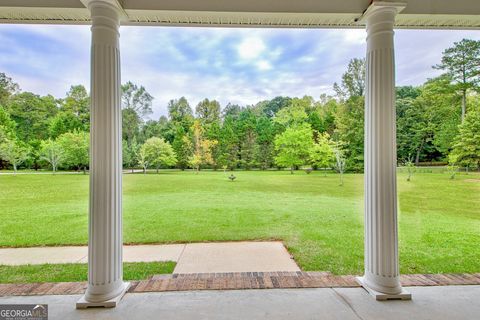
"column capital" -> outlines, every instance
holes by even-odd
[[[394,13],[394,16],[400,12],[405,8],[407,4],[404,2],[377,1],[376,1],[374,0],[364,12],[358,21],[362,23],[366,23],[368,19],[375,15],[377,13],[382,12],[389,11]]]
[[[91,11],[93,7],[97,6],[110,8],[115,10],[119,16],[120,20],[128,18],[128,17],[121,3],[123,1],[119,0],[81,0],[81,1],[85,6],[85,7]]]

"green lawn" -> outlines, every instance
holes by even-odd
[[[361,274],[363,269],[363,175],[346,174],[344,187],[338,186],[339,176],[331,173],[325,177],[319,171],[309,175],[299,171],[292,175],[286,171],[252,172],[235,172],[237,180],[230,183],[223,172],[202,172],[196,175],[191,172],[164,171],[159,174],[124,174],[124,242],[129,243],[153,243],[277,239],[283,240],[303,270],[331,271],[338,274]],[[399,185],[400,261],[402,273],[476,272],[480,272],[480,174],[458,175],[456,180],[449,180],[447,173],[418,173],[407,183],[405,174],[399,173]],[[77,244],[87,244],[88,175],[0,175],[0,246],[23,246]]]
[[[88,264],[43,264],[41,265],[32,265],[12,266],[0,265],[0,283],[20,283],[43,282],[68,282],[87,281],[88,268]],[[151,276],[157,274],[167,274],[172,273],[175,266],[175,262],[152,262],[144,263],[141,262],[137,263],[123,263],[123,276],[124,280],[139,280],[146,279]]]

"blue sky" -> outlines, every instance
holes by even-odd
[[[365,56],[365,30],[309,29],[243,29],[209,28],[141,27],[121,27],[122,82],[131,81],[145,86],[155,98],[153,105],[154,113],[151,117],[155,119],[166,112],[166,105],[170,99],[186,96],[193,108],[204,97],[219,100],[223,106],[230,102],[245,105],[282,95],[297,96],[310,95],[317,99],[322,93],[332,94],[332,84],[339,80],[351,58]],[[63,97],[73,83],[89,86],[90,31],[88,26],[38,25],[0,25],[0,72],[5,72],[17,82],[24,91],[31,91],[42,95],[50,93],[57,97]],[[443,50],[463,38],[480,39],[480,31],[442,31],[396,30],[397,85],[417,85],[440,73],[430,67],[439,62]]]

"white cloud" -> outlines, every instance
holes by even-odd
[[[243,39],[237,48],[237,51],[240,58],[248,60],[254,59],[258,57],[263,53],[266,48],[264,42],[261,38],[255,37],[248,37],[244,39]]]
[[[351,29],[347,30],[344,30],[343,35],[345,43],[346,42],[352,44],[364,44],[366,40],[366,33],[364,29]]]
[[[261,60],[256,63],[258,69],[262,71],[272,70],[271,69],[273,68],[270,62],[266,60]]]

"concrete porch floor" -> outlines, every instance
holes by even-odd
[[[0,297],[0,304],[11,303],[47,303],[49,307],[49,319],[179,319],[183,320],[196,319],[296,319],[324,319],[359,320],[382,319],[397,320],[424,319],[447,320],[478,319],[480,312],[480,285],[465,286],[407,287],[414,299],[410,301],[397,301],[377,302],[361,288],[277,289],[269,290],[196,291],[152,293],[127,293],[117,308],[111,309],[97,309],[75,310],[75,303],[81,295]]]

